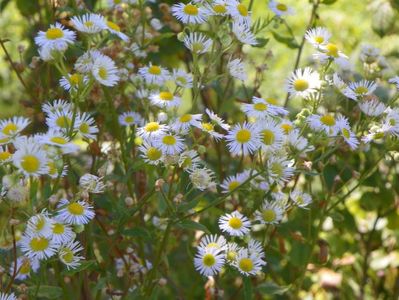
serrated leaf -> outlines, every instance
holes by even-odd
[[[28,291],[29,295],[33,297],[34,297],[36,294],[37,298],[56,299],[60,299],[63,293],[62,287],[42,285],[40,286],[39,287],[37,292],[37,286],[29,286]]]
[[[66,276],[70,276],[82,271],[87,270],[91,270],[95,268],[96,262],[95,260],[91,260],[87,261],[83,261],[80,266],[74,269],[66,270],[65,269],[62,273],[62,275]]]
[[[207,227],[197,222],[189,220],[184,220],[177,224],[178,227],[184,228],[182,229],[197,230],[202,231],[208,234],[210,234],[210,232]]]

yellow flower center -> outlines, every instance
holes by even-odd
[[[153,65],[152,66],[148,68],[148,72],[153,75],[160,75],[161,73],[161,68],[159,66]]]
[[[334,57],[338,57],[339,56],[338,53],[339,49],[338,48],[335,44],[331,43],[329,43],[326,47],[327,51],[327,55]]]
[[[30,273],[30,264],[29,259],[25,259],[27,260],[24,260],[19,269],[19,273],[22,274],[26,274]]]
[[[34,252],[38,252],[43,251],[47,249],[49,245],[49,241],[46,238],[42,237],[34,237],[30,242],[30,247]]]
[[[15,124],[13,123],[9,123],[3,127],[2,131],[5,135],[9,135],[17,131],[18,130],[18,126]]]
[[[228,187],[228,190],[231,191],[235,190],[240,184],[241,183],[237,181],[234,181],[230,182],[230,183]]]
[[[6,151],[2,152],[0,152],[0,161],[4,161],[9,159],[10,158],[12,154],[10,152]]]
[[[100,67],[98,70],[98,74],[101,79],[106,80],[108,76],[108,72],[106,68],[104,67]]]
[[[363,86],[359,86],[355,89],[355,93],[358,94],[362,95],[367,93],[368,91],[367,87]]]
[[[207,131],[210,132],[208,131],[212,131],[214,130],[214,126],[210,123],[202,123],[202,127]]]
[[[240,3],[240,4],[237,5],[237,9],[240,15],[244,17],[248,16],[248,11],[245,5],[244,5]]]
[[[75,74],[70,75],[69,80],[70,81],[71,85],[76,85],[74,86],[78,85],[81,81],[82,77],[80,74],[75,73]]]
[[[65,138],[61,137],[52,137],[50,140],[51,142],[62,145],[67,144],[67,140]]]
[[[396,120],[392,118],[389,119],[389,123],[391,126],[395,126],[396,124]]]
[[[63,224],[59,223],[55,223],[53,227],[53,232],[54,234],[58,234],[59,235],[64,233],[65,231],[65,226]]]
[[[321,117],[320,116],[320,121],[324,124],[330,127],[334,126],[336,122],[335,123],[335,118],[331,115],[325,115]]]
[[[40,165],[40,161],[36,156],[32,155],[25,155],[21,161],[21,165],[23,169],[29,173],[33,173],[39,170]]]
[[[106,22],[106,23],[108,27],[115,31],[120,32],[120,28],[116,23],[109,21]]]
[[[217,4],[213,6],[213,11],[218,14],[222,14],[226,13],[227,9],[226,9],[225,5],[219,4]]]
[[[275,139],[275,135],[273,131],[267,129],[262,131],[263,143],[266,145],[272,145],[274,143]]]
[[[341,130],[343,136],[347,139],[351,138],[350,137],[350,133],[348,129],[344,128]]]
[[[214,255],[208,253],[203,256],[203,264],[208,267],[209,267],[213,266],[216,262],[216,260],[214,256]]]
[[[324,41],[324,37],[320,36],[316,36],[315,38],[314,36],[314,41],[318,44],[322,44]]]
[[[49,174],[52,175],[56,174],[57,168],[56,170],[56,166],[54,162],[51,161],[47,163],[48,169]]]
[[[200,52],[204,49],[204,45],[203,44],[198,42],[194,42],[193,44],[192,42],[192,48],[193,52]]]
[[[168,145],[175,145],[177,140],[176,139],[174,136],[168,135],[166,136],[164,136],[162,140],[163,144]]]
[[[217,248],[217,249],[221,247],[217,244],[218,243],[212,242],[208,244],[207,243],[206,248]]]
[[[50,40],[53,40],[58,39],[63,37],[64,35],[63,31],[59,28],[51,28],[46,31],[46,38]]]
[[[278,3],[276,6],[276,7],[279,11],[283,11],[284,12],[288,10],[288,9],[287,5],[286,5],[282,3]]]
[[[152,122],[148,123],[145,127],[145,131],[149,132],[153,132],[159,130],[160,126],[157,122]]]
[[[236,136],[236,140],[240,143],[247,143],[251,138],[251,132],[247,129],[241,129],[237,132]]]
[[[79,127],[79,131],[85,134],[88,134],[90,131],[90,126],[86,123],[82,123]]]
[[[242,226],[242,222],[240,218],[236,217],[232,217],[229,221],[228,223],[231,228],[236,229],[240,229]]]
[[[287,123],[283,124],[282,123],[281,127],[286,134],[288,134],[293,128],[293,126]]]
[[[74,256],[73,252],[69,249],[68,248],[64,248],[61,253],[62,259],[67,263],[71,263],[73,261],[74,257]]]
[[[293,86],[294,84],[294,89],[301,92],[306,90],[307,88],[308,90],[309,85],[308,81],[303,79],[297,79],[296,81],[295,79]]]
[[[164,92],[160,92],[159,97],[161,100],[166,101],[171,101],[173,98],[173,94],[169,92],[165,91]]]
[[[62,128],[66,128],[70,127],[72,121],[69,117],[65,116],[60,116],[56,121],[56,125]]]
[[[86,27],[90,28],[95,24],[91,21],[86,21],[84,24]]]
[[[264,220],[266,222],[271,222],[275,220],[276,218],[276,212],[275,214],[274,210],[270,209],[267,209],[262,212],[263,221]]]
[[[228,251],[226,256],[229,261],[231,261],[235,260],[235,259],[237,255],[238,254],[234,251]]]
[[[268,106],[267,104],[263,103],[255,103],[257,104],[253,104],[255,105],[253,106],[255,110],[259,111],[263,111],[267,110]]]
[[[239,263],[239,265],[240,269],[244,271],[245,272],[249,272],[253,270],[253,263],[251,259],[249,258],[242,258]]]
[[[277,162],[274,162],[271,166],[270,168],[273,174],[274,174],[280,177],[283,175],[283,170],[284,172],[283,166]]]
[[[134,120],[133,116],[126,116],[125,118],[125,122],[129,124],[133,123],[134,121]]]
[[[39,219],[36,224],[36,231],[41,231],[44,227],[45,223],[45,219],[43,217],[39,217]]]
[[[374,139],[380,139],[384,137],[384,132],[377,132],[379,133],[375,133],[373,136]]]
[[[84,207],[80,204],[76,202],[70,203],[67,207],[68,212],[72,214],[73,215],[83,215],[84,211]]]
[[[148,148],[147,152],[147,156],[149,160],[155,161],[159,159],[162,155],[162,152],[158,149],[154,147],[149,147],[151,148]]]
[[[181,116],[179,120],[180,120],[181,123],[186,123],[192,120],[192,118],[191,114],[185,114]]]
[[[184,10],[183,8],[184,13],[191,16],[195,16],[198,15],[199,9],[198,11],[198,7],[195,7],[197,6],[191,4],[187,4],[186,6],[185,4]]]
[[[302,196],[298,196],[296,200],[296,203],[300,205],[304,203],[304,200]]]

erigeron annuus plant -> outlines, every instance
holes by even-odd
[[[325,222],[345,213],[345,200],[381,167],[387,177],[394,176],[394,158],[399,132],[399,110],[396,105],[397,94],[388,84],[399,86],[399,77],[386,78],[384,58],[375,47],[365,46],[359,56],[364,68],[355,73],[350,67],[353,62],[327,28],[316,26],[315,17],[320,1],[312,1],[311,20],[300,45],[294,70],[286,76],[284,91],[287,99],[275,100],[276,93],[263,94],[259,91],[265,69],[248,64],[246,47],[267,48],[268,41],[262,37],[275,26],[289,26],[285,17],[294,14],[294,9],[283,3],[269,1],[270,16],[255,20],[252,16],[253,1],[246,3],[233,0],[198,1],[169,5],[140,1],[110,1],[108,8],[91,12],[82,4],[71,9],[72,13],[61,23],[57,21],[38,32],[34,40],[42,65],[56,71],[58,86],[53,86],[55,99],[41,99],[42,126],[33,126],[32,119],[22,115],[0,121],[0,159],[2,170],[2,213],[8,222],[1,234],[4,249],[1,299],[16,299],[15,294],[32,298],[45,297],[101,299],[115,298],[136,299],[155,297],[181,297],[188,277],[200,288],[186,297],[238,297],[239,292],[247,299],[280,292],[296,299],[305,287],[308,265],[325,264],[323,230]],[[172,62],[156,58],[157,44],[169,39],[184,55]],[[376,230],[377,222],[396,208],[393,203],[379,206],[372,231]],[[313,47],[312,65],[301,65],[300,59],[304,44]],[[367,279],[367,264],[370,251],[367,247],[364,275],[361,281],[359,295],[364,296]],[[389,92],[387,102],[379,99],[377,90],[384,88]],[[290,105],[294,100],[301,104],[299,112]],[[283,270],[291,272],[294,278],[277,274]],[[151,10],[162,15],[162,20],[153,17]],[[313,257],[320,247],[319,262]],[[356,163],[347,162],[352,156]]]

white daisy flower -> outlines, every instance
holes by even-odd
[[[212,235],[204,235],[201,239],[198,248],[200,248],[204,250],[212,249],[216,249],[218,251],[224,251],[226,248],[227,242],[224,236]]]
[[[46,31],[39,31],[38,35],[34,39],[36,44],[43,49],[51,50],[64,51],[67,49],[69,44],[73,44],[76,38],[76,34],[72,31],[67,29],[62,25],[58,23],[54,25],[50,25],[50,28]]]
[[[57,111],[54,113],[49,114],[46,118],[46,123],[49,128],[63,132],[65,134],[67,134],[71,127],[75,128],[79,126],[80,126],[79,121],[75,116],[75,118],[74,122],[72,125],[73,119],[73,114],[72,112],[68,110],[69,111]]]
[[[168,91],[161,91],[161,92],[150,95],[150,97],[149,98],[152,104],[157,106],[161,108],[169,108],[178,107],[181,103],[181,98],[175,95]]]
[[[257,46],[258,42],[255,36],[252,32],[248,24],[239,22],[233,22],[232,29],[232,31],[236,37],[241,43],[255,46],[256,44]]]
[[[295,204],[297,206],[301,208],[305,208],[311,204],[312,202],[312,197],[308,194],[301,191],[297,189],[294,189],[294,190],[290,192],[290,198]]]
[[[294,9],[290,7],[283,3],[272,0],[270,0],[269,3],[269,8],[279,17],[285,16],[287,15],[291,15],[295,14],[295,13]]]
[[[60,86],[65,90],[69,92],[74,91],[76,91],[84,87],[88,80],[87,76],[77,73],[73,73],[75,74],[69,74],[66,76],[62,76],[62,77],[59,81]]]
[[[119,25],[109,20],[105,22],[104,30],[105,29],[106,29],[112,34],[116,35],[121,39],[124,41],[128,41],[129,39],[129,38],[126,34],[122,33],[120,28]]]
[[[104,192],[105,188],[105,186],[103,182],[103,177],[99,177],[95,175],[87,173],[80,177],[79,182],[79,186],[85,191],[95,194],[100,194]]]
[[[107,56],[105,55],[98,55],[93,61],[92,69],[91,72],[93,76],[97,81],[103,85],[111,87],[112,86],[116,85],[120,79],[118,74],[118,70],[113,60]]]
[[[141,157],[143,158],[146,163],[153,165],[157,165],[162,161],[163,153],[161,149],[152,145],[152,144],[148,142],[144,142],[138,149],[141,153]]]
[[[96,135],[99,131],[98,127],[96,126],[95,121],[88,113],[84,112],[83,114],[77,114],[76,119],[76,124],[75,128],[82,137],[89,139],[96,139]]]
[[[40,145],[39,145],[31,139],[24,139],[23,141],[21,140],[20,144],[17,150],[13,156],[13,163],[19,170],[22,173],[26,176],[39,177],[40,175],[44,175],[48,173],[47,160],[47,155]]]
[[[47,213],[44,212],[31,217],[28,221],[27,224],[27,229],[26,231],[29,235],[36,236],[50,237],[52,233],[53,220],[52,219],[48,217]]]
[[[210,4],[206,5],[210,15],[224,16],[228,14],[227,5],[227,1],[225,0],[215,0]]]
[[[344,67],[348,64],[348,58],[339,48],[336,44],[332,43],[328,43],[325,45],[321,45],[319,48],[319,52],[313,54],[314,59],[320,61],[321,63],[325,63],[329,60],[332,60],[339,65],[339,66]]]
[[[202,191],[206,190],[207,189],[211,189],[215,187],[216,185],[214,181],[215,175],[213,171],[209,169],[205,168],[199,168],[197,169],[189,170],[190,175],[189,176],[190,180],[194,187]]]
[[[182,138],[175,134],[171,133],[168,133],[160,135],[154,139],[154,144],[157,148],[161,149],[162,152],[169,155],[173,155],[181,153],[184,149],[184,143]]]
[[[261,148],[264,151],[276,151],[282,148],[284,134],[282,129],[276,121],[270,118],[257,123],[258,125],[258,129],[260,134]]]
[[[227,177],[220,185],[220,186],[223,190],[222,193],[227,193],[231,192],[237,188],[247,180],[250,176],[250,171],[245,171],[235,175]]]
[[[266,261],[265,263],[261,258],[256,255],[252,254],[249,254],[248,250],[246,249],[241,249],[238,253],[234,265],[240,273],[246,276],[255,275],[259,272],[261,271],[263,265],[266,265]]]
[[[228,12],[232,17],[235,23],[236,22],[250,24],[251,20],[251,14],[248,10],[246,6],[238,1],[234,0],[232,0],[227,2],[227,10]]]
[[[61,99],[57,99],[51,102],[47,102],[42,105],[42,111],[46,113],[48,115],[54,114],[58,112],[62,112],[71,111],[71,103],[70,103],[65,100]]]
[[[241,153],[244,155],[252,154],[258,150],[261,145],[261,137],[259,132],[259,128],[254,124],[250,124],[245,122],[246,123],[235,125],[228,133],[225,137],[230,152],[234,155],[238,155]]]
[[[286,140],[287,144],[295,149],[296,151],[305,153],[314,150],[314,146],[309,145],[308,141],[305,137],[301,136],[300,131],[299,129],[294,129],[288,133]]]
[[[248,242],[248,247],[247,245],[248,252],[250,256],[254,256],[260,258],[260,259],[264,259],[265,256],[262,244],[259,241],[252,238],[250,238],[250,240]]]
[[[62,245],[67,243],[74,239],[77,235],[75,234],[70,226],[57,221],[58,220],[54,218],[51,230],[51,239],[56,243]]]
[[[49,131],[45,134],[41,135],[39,138],[39,142],[44,145],[54,146],[60,149],[60,150],[63,154],[67,154],[76,152],[79,150],[79,146],[71,142],[69,137],[64,134],[56,129],[49,129]]]
[[[267,100],[254,96],[252,99],[252,103],[245,103],[241,105],[241,110],[250,118],[260,119],[264,119],[270,116],[276,116],[281,113],[286,114],[287,112],[285,109],[281,108],[269,103]]]
[[[399,109],[397,108],[391,109],[389,106],[386,111],[387,114],[383,121],[383,129],[384,131],[399,137]]]
[[[195,126],[202,130],[202,131],[207,133],[211,135],[211,137],[218,141],[224,137],[224,135],[215,131],[214,126],[212,123],[206,122],[202,122],[199,124],[193,125]]]
[[[58,254],[58,256],[61,262],[67,266],[67,269],[74,269],[80,266],[80,261],[84,259],[85,258],[77,254],[84,249],[81,246],[78,241],[70,241],[70,242],[60,247]]]
[[[238,253],[242,248],[237,244],[233,242],[229,242],[226,246],[225,255],[227,263],[228,263],[231,265],[233,265],[237,257]]]
[[[294,125],[290,120],[286,119],[281,119],[283,120],[280,120],[279,126],[282,130],[285,135],[287,135],[295,129]]]
[[[347,87],[347,85],[341,78],[337,73],[334,73],[333,76],[333,85],[342,93],[344,92]]]
[[[143,118],[140,114],[135,112],[129,111],[130,112],[125,112],[120,115],[119,116],[118,121],[119,119],[119,124],[123,126],[133,126],[135,125],[142,126],[144,123],[145,122]]]
[[[157,137],[166,133],[168,129],[169,128],[165,125],[155,121],[153,122],[149,122],[142,127],[138,128],[137,131],[137,135],[141,137],[145,140],[149,140],[148,139]]]
[[[28,257],[33,260],[34,259],[40,260],[47,259],[53,256],[56,252],[59,246],[51,237],[38,236],[30,235],[29,233],[25,233],[22,237],[19,243],[22,252]]]
[[[223,266],[225,262],[224,253],[217,250],[213,248],[207,249],[200,248],[197,253],[194,259],[194,264],[197,271],[201,274],[205,276],[212,276],[218,274]]]
[[[347,118],[338,115],[336,123],[337,132],[344,138],[345,142],[349,145],[352,150],[356,149],[358,146],[359,142],[354,133],[351,129],[348,121]]]
[[[293,175],[295,170],[292,166],[293,162],[286,159],[287,158],[281,157],[273,156],[268,159],[267,163],[269,174],[271,181],[276,183],[280,185],[285,182],[288,182]]]
[[[293,97],[298,96],[304,98],[308,97],[311,94],[317,92],[321,85],[320,76],[318,72],[314,71],[311,68],[307,67],[304,69],[298,69],[294,71],[286,81],[286,89],[292,98]]]
[[[14,293],[9,294],[3,293],[0,292],[0,300],[17,300],[17,298]]]
[[[247,74],[245,70],[245,64],[238,58],[228,62],[227,67],[231,76],[239,80],[243,81],[247,80]]]
[[[12,157],[13,155],[12,153],[8,151],[6,147],[0,147],[0,164],[4,164],[12,161]]]
[[[349,85],[343,92],[345,96],[356,101],[360,98],[370,95],[374,92],[377,87],[377,84],[372,81],[362,80],[358,82],[353,82],[349,84]]]
[[[223,232],[227,232],[229,235],[234,236],[244,236],[250,232],[251,224],[251,223],[248,218],[237,211],[235,211],[230,214],[228,214],[224,215],[219,218],[219,227]]]
[[[26,118],[22,117],[13,117],[8,119],[2,120],[0,120],[0,144],[8,143],[11,139],[16,137],[17,136],[30,124],[30,120]]]
[[[199,127],[202,119],[202,115],[200,114],[184,114],[179,117],[175,119],[175,120],[170,126],[173,131],[178,133],[180,132],[184,133],[188,131],[191,127],[192,126]]]
[[[196,55],[203,54],[209,51],[212,45],[212,40],[208,38],[207,37],[207,36],[201,33],[194,32],[192,33],[190,32],[189,34],[185,35],[183,42],[184,42],[185,47],[191,51],[192,52],[198,54]]]
[[[330,114],[318,115],[313,114],[309,116],[308,115],[307,122],[311,129],[318,131],[324,131],[327,135],[332,136],[336,135],[337,130],[336,125],[336,120],[334,116]]]
[[[208,116],[212,121],[225,130],[229,130],[230,129],[230,125],[226,124],[226,122],[224,120],[211,110],[207,108],[206,107],[205,111]]]
[[[105,18],[98,14],[88,13],[81,16],[75,16],[71,18],[71,21],[73,25],[78,31],[86,33],[93,34],[101,32],[105,26]]]
[[[282,221],[284,215],[285,209],[278,204],[278,202],[274,202],[264,201],[260,209],[255,212],[255,219],[261,223],[262,224],[277,224]]]
[[[24,280],[30,277],[30,273],[32,272],[36,273],[38,270],[40,266],[40,262],[36,259],[28,259],[30,258],[23,256],[17,257],[16,272],[15,280]],[[10,269],[10,274],[14,274],[14,264],[11,264]],[[2,299],[0,295],[0,300],[4,300]]]
[[[192,75],[188,73],[181,69],[174,69],[172,75],[172,79],[175,83],[176,85],[181,87],[184,88],[192,88],[193,86],[193,79]]]
[[[386,108],[385,104],[379,101],[375,98],[373,98],[358,103],[358,105],[362,112],[369,116],[375,117],[376,116],[380,116],[386,109]]]
[[[77,59],[74,66],[76,70],[80,73],[84,74],[89,73],[92,71],[94,60],[98,57],[104,56],[97,50],[89,50]]]
[[[201,165],[202,161],[198,154],[199,153],[194,150],[187,150],[180,154],[180,155],[178,163],[179,167],[184,169],[184,170],[188,171],[199,168]]]
[[[159,66],[150,64],[149,66],[146,66],[139,69],[138,74],[143,77],[147,84],[152,84],[161,85],[165,84],[163,83],[168,80],[170,76],[168,71],[165,69]]]
[[[172,6],[171,11],[174,17],[180,21],[185,24],[202,24],[206,22],[210,13],[204,8],[190,2],[190,3],[187,4],[181,3],[176,4]]]
[[[305,35],[306,40],[313,46],[317,48],[321,47],[319,46],[324,46],[328,44],[330,37],[331,39],[331,34],[326,28],[322,27],[315,27],[317,28],[312,28],[307,31]]]
[[[47,165],[48,169],[48,176],[49,176],[54,179],[59,178],[57,177],[62,178],[66,176],[68,172],[68,167],[67,165],[63,165],[63,162],[61,158],[56,156],[55,158],[48,157]]]
[[[58,205],[58,209],[57,216],[58,219],[66,224],[79,225],[83,225],[89,223],[90,220],[94,218],[95,214],[93,207],[86,202],[81,200],[73,202],[71,202],[66,199],[61,199]]]

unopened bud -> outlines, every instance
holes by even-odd
[[[158,282],[159,285],[163,287],[164,285],[165,287],[167,283],[167,279],[165,278],[160,278]]]
[[[134,203],[134,201],[132,197],[127,197],[126,196],[125,201],[126,206],[132,206]]]
[[[161,179],[156,180],[155,185],[155,189],[156,191],[160,191],[165,183],[165,180],[161,178]]]

